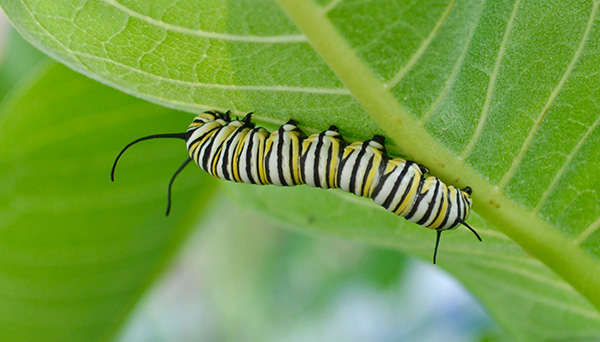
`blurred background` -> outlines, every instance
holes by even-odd
[[[393,250],[377,249],[357,243],[328,238],[315,238],[295,233],[282,223],[272,221],[234,205],[226,191],[220,191],[206,211],[211,214],[198,219],[197,227],[163,272],[144,294],[116,335],[109,338],[125,342],[160,341],[497,341],[506,339],[480,305],[459,283],[429,262],[406,258]],[[8,44],[25,44],[2,16],[0,20],[0,57],[3,63],[8,58],[41,58],[37,52],[26,56],[9,56]],[[12,70],[20,74],[26,70]],[[12,86],[3,83],[3,89]]]
[[[167,272],[146,294],[121,333],[120,341],[489,341],[494,340],[497,330],[481,306],[462,286],[440,269],[427,262],[404,257],[395,251],[368,247],[361,244],[334,239],[308,237],[290,232],[282,226],[236,208],[222,195],[209,208],[215,215],[202,221]]]

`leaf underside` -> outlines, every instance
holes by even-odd
[[[294,117],[307,133],[315,133],[335,123],[346,137],[361,140],[380,133],[389,137],[390,152],[407,156],[429,167],[436,176],[453,185],[473,187],[476,213],[469,221],[482,235],[484,242],[479,245],[467,231],[443,234],[440,264],[461,279],[483,302],[505,328],[519,338],[561,337],[582,340],[600,338],[600,265],[600,218],[599,193],[600,113],[597,101],[600,82],[598,70],[600,35],[597,1],[547,2],[503,1],[349,1],[208,1],[81,1],[1,0],[0,4],[21,34],[34,45],[75,70],[131,94],[173,108],[196,112],[211,108],[255,113],[256,121],[276,126]],[[315,192],[311,189],[248,188],[233,184],[230,189],[258,210],[291,223],[303,231],[340,236],[397,248],[430,259],[432,235],[365,202],[334,192]],[[272,202],[289,195],[288,201]]]

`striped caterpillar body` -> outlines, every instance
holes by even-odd
[[[442,231],[453,229],[463,225],[472,231],[481,242],[479,235],[465,222],[469,215],[472,203],[470,188],[460,189],[445,184],[434,176],[424,177],[430,170],[414,162],[387,156],[383,137],[376,135],[372,139],[362,142],[347,143],[334,125],[325,131],[307,137],[297,126],[296,121],[290,120],[272,133],[251,123],[251,114],[247,114],[242,120],[232,120],[228,112],[208,111],[197,116],[185,133],[151,135],[135,140],[126,146],[117,157],[113,165],[111,178],[114,182],[114,173],[118,160],[129,147],[143,140],[159,138],[178,138],[186,141],[189,156],[172,177],[168,187],[167,216],[171,206],[171,187],[176,176],[193,160],[201,168],[213,176],[235,182],[266,185],[291,186],[303,184],[324,189],[335,188],[360,196],[370,198],[389,211],[427,228],[435,229],[437,233],[433,259],[434,264]]]

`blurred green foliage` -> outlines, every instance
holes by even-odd
[[[194,218],[209,198],[214,182],[203,175],[179,183],[188,192],[176,191],[179,200],[178,207],[168,219],[161,216],[165,206],[166,182],[170,172],[161,165],[171,162],[174,166],[186,156],[175,145],[157,144],[140,147],[141,155],[132,155],[120,165],[117,184],[110,184],[109,173],[113,158],[130,134],[160,130],[167,126],[159,119],[174,116],[174,111],[132,97],[90,80],[55,63],[44,63],[21,82],[2,103],[0,131],[0,189],[0,275],[0,340],[7,341],[68,341],[96,340],[115,331],[146,287],[154,278],[190,228]],[[192,193],[201,189],[208,197],[194,199]],[[180,115],[182,126],[187,122],[185,115]]]
[[[489,318],[462,293],[456,290],[456,284],[441,275],[435,276],[436,268],[409,261],[393,250],[375,248],[334,238],[316,239],[281,230],[282,225],[256,215],[254,210],[237,212],[227,198],[215,196],[211,204],[211,217],[202,219],[201,228],[187,243],[166,277],[155,285],[135,312],[119,340],[126,341],[147,341],[162,335],[164,340],[186,341],[201,340],[291,341],[296,340],[358,341],[371,340],[473,340],[490,328]]]
[[[390,152],[405,154],[431,168],[434,174],[453,184],[473,186],[476,213],[469,220],[485,238],[479,245],[467,231],[444,234],[439,264],[457,277],[484,303],[491,314],[510,335],[522,340],[591,340],[600,339],[600,248],[599,165],[598,56],[599,52],[598,1],[502,2],[435,0],[422,2],[364,1],[178,1],[82,1],[0,0],[12,23],[29,42],[75,70],[109,85],[102,85],[45,59],[25,44],[13,40],[0,71],[2,101],[0,120],[0,289],[0,337],[9,340],[92,340],[112,337],[132,307],[183,240],[197,216],[208,217],[214,210],[205,209],[217,183],[196,170],[194,180],[184,173],[176,185],[174,217],[161,218],[167,177],[164,165],[176,167],[186,154],[176,142],[149,142],[129,151],[119,168],[117,184],[107,184],[105,177],[116,151],[131,139],[147,134],[184,129],[192,116],[166,107],[195,112],[210,108],[233,109],[236,114],[254,110],[256,121],[273,127],[295,117],[307,133],[318,132],[334,122],[349,139],[366,139],[377,133],[388,135]],[[304,188],[282,189],[228,184],[223,186],[236,203],[308,234],[339,237],[397,249],[429,260],[433,234],[389,214],[366,200],[331,191]],[[393,285],[399,268],[366,258],[365,274]],[[263,267],[277,274],[280,265],[267,263]],[[114,88],[167,107],[158,106],[124,94]],[[324,297],[334,288],[319,288]]]
[[[19,36],[20,35],[13,29],[8,30],[6,45],[2,49],[3,53],[0,65],[0,99],[3,99],[6,95],[18,82],[29,74],[34,66],[48,59],[43,53],[33,47]]]

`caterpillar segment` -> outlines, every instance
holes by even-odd
[[[177,138],[185,140],[189,156],[172,177],[168,189],[167,216],[171,206],[171,189],[174,179],[192,159],[200,168],[215,177],[235,182],[265,185],[292,186],[304,184],[324,189],[338,188],[358,196],[370,198],[376,203],[392,213],[424,227],[436,230],[437,234],[433,260],[435,264],[441,233],[462,225],[471,230],[481,242],[480,235],[466,223],[472,205],[471,188],[460,189],[445,184],[436,177],[426,175],[430,172],[427,168],[412,161],[389,157],[386,151],[384,137],[376,135],[368,141],[347,143],[334,125],[322,132],[308,136],[300,129],[295,121],[291,120],[272,132],[252,124],[250,113],[240,120],[231,118],[230,112],[208,111],[197,116],[184,133],[154,135],[138,139],[127,145],[116,158],[111,174],[112,181],[118,160],[129,147],[141,141],[157,138]]]

